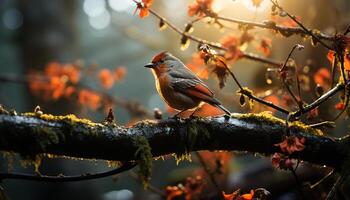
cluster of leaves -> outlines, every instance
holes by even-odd
[[[137,2],[137,6],[134,12],[134,14],[139,11],[139,16],[141,19],[149,15],[149,7],[152,5],[153,1],[154,0],[142,0],[142,2]]]
[[[167,186],[165,190],[166,190],[166,200],[172,200],[177,199],[181,197],[185,199],[186,200],[199,199],[199,197],[203,194],[203,190],[205,183],[202,177],[201,176],[197,176],[195,177],[188,177],[183,184],[181,183],[175,186]]]
[[[252,200],[254,196],[254,190],[251,190],[250,193],[242,194],[240,194],[240,190],[237,190],[233,192],[230,194],[226,194],[224,191],[223,194],[224,200]]]
[[[288,157],[290,155],[294,153],[295,152],[302,151],[305,147],[305,138],[301,137],[301,138],[294,136],[288,136],[280,143],[276,144],[276,146],[277,146],[281,149],[282,153],[275,153],[272,157],[272,163],[274,167],[281,169],[289,170],[293,170],[294,166],[295,166],[296,162],[295,160]]]
[[[186,178],[185,180],[174,186],[167,186],[165,189],[167,195],[167,199],[184,199],[188,200],[199,199],[206,199],[211,196],[215,196],[219,193],[212,186],[212,184],[223,185],[227,182],[230,161],[232,157],[232,153],[224,151],[219,151],[217,152],[198,152],[198,159],[192,160],[195,162],[199,162],[199,167],[194,170],[191,176]],[[213,180],[215,183],[210,184]]]
[[[195,16],[199,17],[203,17],[207,15],[209,14],[207,13],[215,13],[212,10],[212,8],[213,0],[196,0],[196,1],[189,5],[188,8],[188,15],[191,17]]]
[[[98,69],[96,65],[92,65],[86,68],[79,62],[72,64],[63,64],[56,62],[50,62],[45,67],[43,72],[30,72],[29,77],[29,87],[31,92],[36,96],[48,101],[56,101],[62,99],[75,99],[81,105],[92,110],[96,110],[102,108],[108,109],[113,106],[113,100],[106,98],[102,98],[105,94],[89,88],[83,84],[82,77],[87,78],[92,78],[100,83],[101,87],[107,90],[112,88],[114,84],[123,80],[126,74],[126,67],[117,67],[112,71],[109,69]]]
[[[224,200],[264,200],[269,199],[271,195],[270,192],[263,188],[258,188],[253,190],[252,191],[251,189],[249,193],[242,194],[240,190],[237,190],[229,194],[227,194],[224,192],[222,193],[223,195]]]

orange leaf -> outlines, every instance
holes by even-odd
[[[97,110],[101,105],[101,98],[99,94],[95,92],[88,90],[84,89],[80,90],[80,91],[78,95],[78,100],[82,105],[87,106],[91,109],[93,110]]]
[[[335,105],[335,109],[340,110],[344,110],[345,108],[345,104],[342,102],[340,102]]]
[[[286,153],[291,154],[297,151],[302,151],[305,147],[304,142],[305,144],[305,138],[303,137],[289,136],[290,137],[286,137],[281,143],[275,144],[275,146],[279,146],[282,152]]]
[[[258,50],[262,51],[266,57],[267,56],[270,55],[270,49],[272,45],[271,40],[272,39],[266,38],[265,38],[261,40],[260,45],[258,48]]]
[[[327,58],[330,63],[333,64],[334,60],[334,51],[330,50],[329,50],[327,54]]]
[[[98,76],[101,84],[105,89],[109,89],[113,86],[114,82],[114,78],[113,75],[110,70],[106,69],[103,69],[100,71]]]
[[[72,86],[68,86],[65,91],[65,95],[64,93],[65,97],[69,97],[75,92],[75,88]]]
[[[122,66],[118,67],[114,70],[114,80],[117,81],[123,80],[127,72],[126,67]]]
[[[233,192],[230,194],[226,194],[223,190],[222,192],[224,199],[225,200],[232,200],[236,199],[236,198],[238,195],[239,190],[237,190]]]
[[[348,71],[350,71],[350,54],[345,54],[344,57],[344,69]]]
[[[191,16],[198,15],[196,16],[201,17],[205,16],[206,12],[210,12],[212,8],[212,6],[213,0],[196,0],[196,1],[188,6],[188,15]]]
[[[252,200],[254,196],[254,190],[251,190],[250,193],[241,195],[241,196],[243,199],[244,200]]]
[[[314,78],[315,83],[320,85],[323,86],[328,85],[330,81],[331,77],[331,75],[330,71],[326,68],[322,67],[324,68],[321,68],[315,73]]]
[[[143,18],[149,15],[149,11],[148,8],[142,7],[144,8],[140,8],[140,10],[139,17],[142,18]]]
[[[239,49],[241,42],[234,34],[230,34],[225,36],[220,39],[220,43],[222,46],[223,47],[227,49],[227,50],[225,53],[225,57],[227,60],[231,60],[234,61],[242,57],[242,53],[240,49]]]
[[[149,15],[149,7],[152,5],[153,1],[154,0],[142,0],[142,4],[141,2],[137,3],[137,6],[134,12],[134,15],[139,9],[139,16],[141,19]]]

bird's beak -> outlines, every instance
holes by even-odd
[[[154,68],[155,66],[155,64],[153,63],[149,63],[147,64],[143,67],[150,68]]]

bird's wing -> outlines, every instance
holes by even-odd
[[[206,102],[213,104],[220,104],[214,97],[214,95],[212,91],[194,74],[192,72],[188,73],[187,71],[183,73],[179,71],[175,71],[177,72],[171,72],[170,75],[173,79],[175,81],[172,81],[171,86],[176,90],[180,92],[199,99]]]

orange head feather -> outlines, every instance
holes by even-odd
[[[164,51],[160,53],[153,57],[152,62],[152,63],[156,63],[160,61],[165,57],[168,52],[166,51]]]

